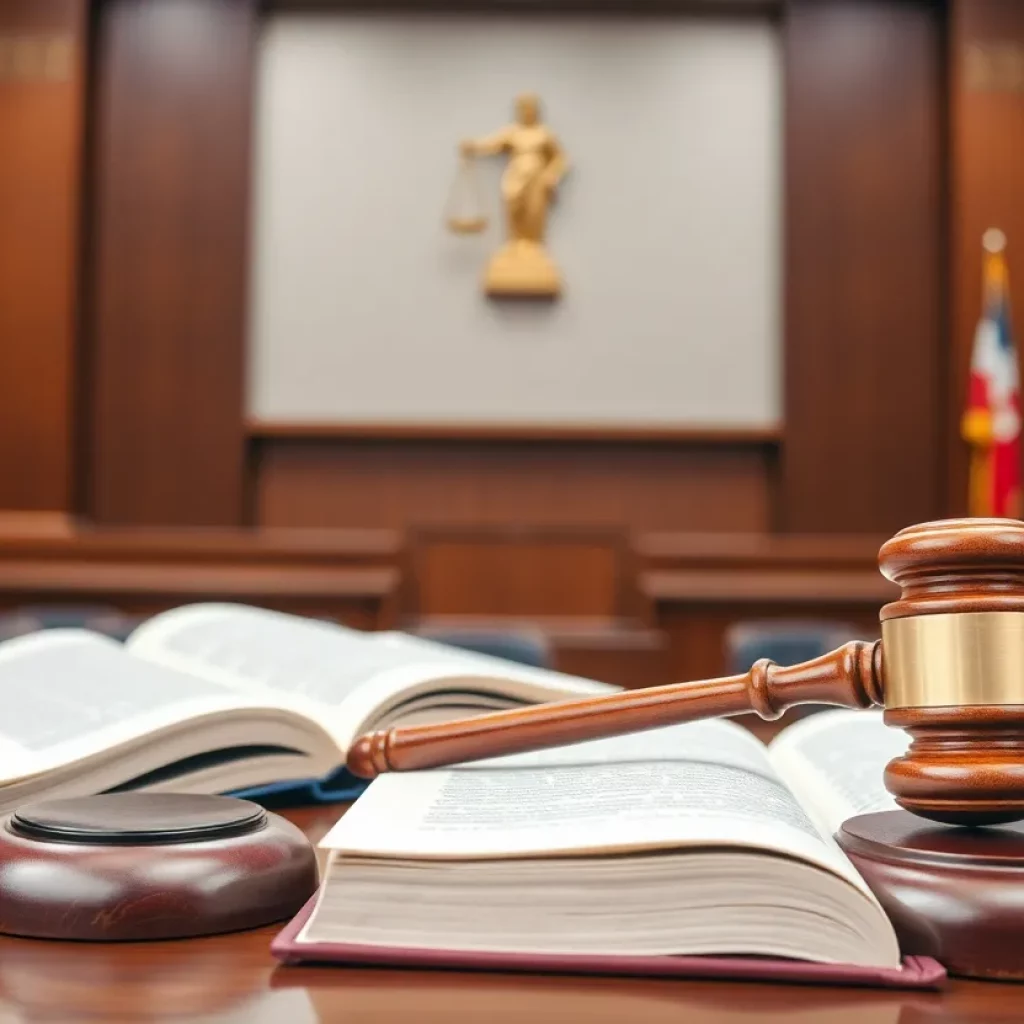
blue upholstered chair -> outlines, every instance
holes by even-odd
[[[98,605],[26,605],[0,614],[0,640],[48,629],[61,628],[85,628],[123,642],[140,621],[139,617],[127,615],[110,606]]]
[[[828,621],[800,620],[767,620],[737,623],[726,632],[726,655],[729,673],[736,674],[745,673],[759,659],[768,658],[781,665],[789,665],[823,655],[850,640],[863,638],[861,631],[851,625]]]
[[[790,665],[820,656],[853,639],[873,639],[851,625],[829,621],[801,620],[764,620],[738,623],[727,631],[725,643],[728,672],[732,674],[745,674],[758,659],[768,658],[780,665]],[[785,722],[797,720],[827,710],[829,705],[799,705],[790,709],[784,715]]]

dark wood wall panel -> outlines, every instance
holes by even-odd
[[[730,672],[731,668],[728,662],[728,632],[739,623],[776,621],[782,629],[788,623],[816,623],[850,627],[844,639],[864,638],[873,639],[879,635],[878,614],[879,604],[848,602],[823,605],[815,600],[779,602],[740,599],[729,603],[685,602],[669,599],[659,603],[657,623],[668,639],[670,673],[675,680],[711,678]]]
[[[613,526],[631,529],[700,530],[760,532],[771,528],[774,451],[772,445],[700,446],[582,443],[522,443],[379,441],[350,442],[268,441],[259,444],[255,458],[255,517],[258,525],[297,527],[384,527],[402,529],[427,525],[459,526]]]
[[[580,617],[608,622],[628,616],[636,604],[628,598],[637,581],[629,574],[625,535],[617,531],[596,532],[577,528],[569,531],[533,530],[470,530],[417,534],[411,544],[408,612],[416,616]]]
[[[669,675],[676,679],[704,678],[736,671],[728,657],[734,628],[754,622],[785,628],[788,623],[814,624],[827,635],[830,647],[855,637],[874,638],[880,634],[879,613],[883,605],[898,598],[900,588],[880,576],[876,559],[884,537],[820,535],[812,536],[647,535],[635,539],[637,584],[649,609],[649,620],[667,638]]]
[[[87,28],[87,0],[4,0],[0,5],[0,509],[56,514],[69,512],[72,501],[72,434],[82,132]]]
[[[943,258],[943,142],[941,12],[934,4],[869,0],[794,0],[785,16],[785,235],[786,388],[781,503],[783,528],[795,532],[886,532],[941,514],[944,499],[946,350],[941,321]]]
[[[95,128],[94,249],[94,315],[91,325],[94,385],[89,490],[91,512],[100,523],[232,525],[243,518],[245,297],[248,266],[251,89],[257,12],[254,0],[107,0],[100,8]]]
[[[968,449],[959,436],[959,418],[964,406],[973,339],[982,303],[982,233],[993,226],[1007,234],[1012,300],[1018,349],[1024,341],[1024,4],[1018,0],[954,0],[951,6],[950,49],[951,193],[950,300],[953,370],[951,382],[949,506],[955,515],[967,513]]]
[[[285,533],[225,529],[129,530],[82,529],[59,536],[10,529],[0,522],[0,610],[37,608],[52,604],[114,608],[135,619],[192,601],[238,601],[300,614],[334,618],[364,629],[390,628],[396,621],[401,565],[401,538],[389,531],[348,531]]]

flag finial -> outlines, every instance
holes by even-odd
[[[982,244],[986,251],[992,254],[998,254],[1005,250],[1007,241],[1004,232],[997,228],[991,228],[984,232],[982,239]]]

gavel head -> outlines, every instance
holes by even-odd
[[[978,518],[925,523],[901,531],[883,545],[878,556],[882,575],[901,586],[901,597],[881,610],[885,722],[908,731],[912,742],[906,754],[887,765],[884,784],[901,806],[924,818],[959,825],[988,825],[1024,819],[1024,521]]]

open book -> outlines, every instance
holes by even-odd
[[[325,798],[342,797],[355,782],[343,768],[350,743],[367,729],[463,717],[469,714],[576,696],[615,691],[614,687],[456,649],[399,633],[366,633],[330,623],[244,606],[202,603],[165,612],[145,622],[124,644],[84,630],[51,629],[0,643],[0,814],[30,800],[128,789],[250,793],[318,779],[306,791]]]
[[[401,950],[406,961],[432,962],[431,952],[467,964],[475,957],[548,958],[637,958],[695,956],[769,957],[895,970],[902,962],[894,930],[868,887],[832,837],[842,821],[856,814],[896,807],[881,781],[884,764],[907,748],[906,736],[883,725],[880,713],[835,710],[808,717],[785,730],[767,747],[735,722],[705,721],[440,769],[379,776],[320,844],[329,852],[322,886],[307,920],[281,951],[287,959],[313,959],[326,950],[372,960],[372,950]]]

